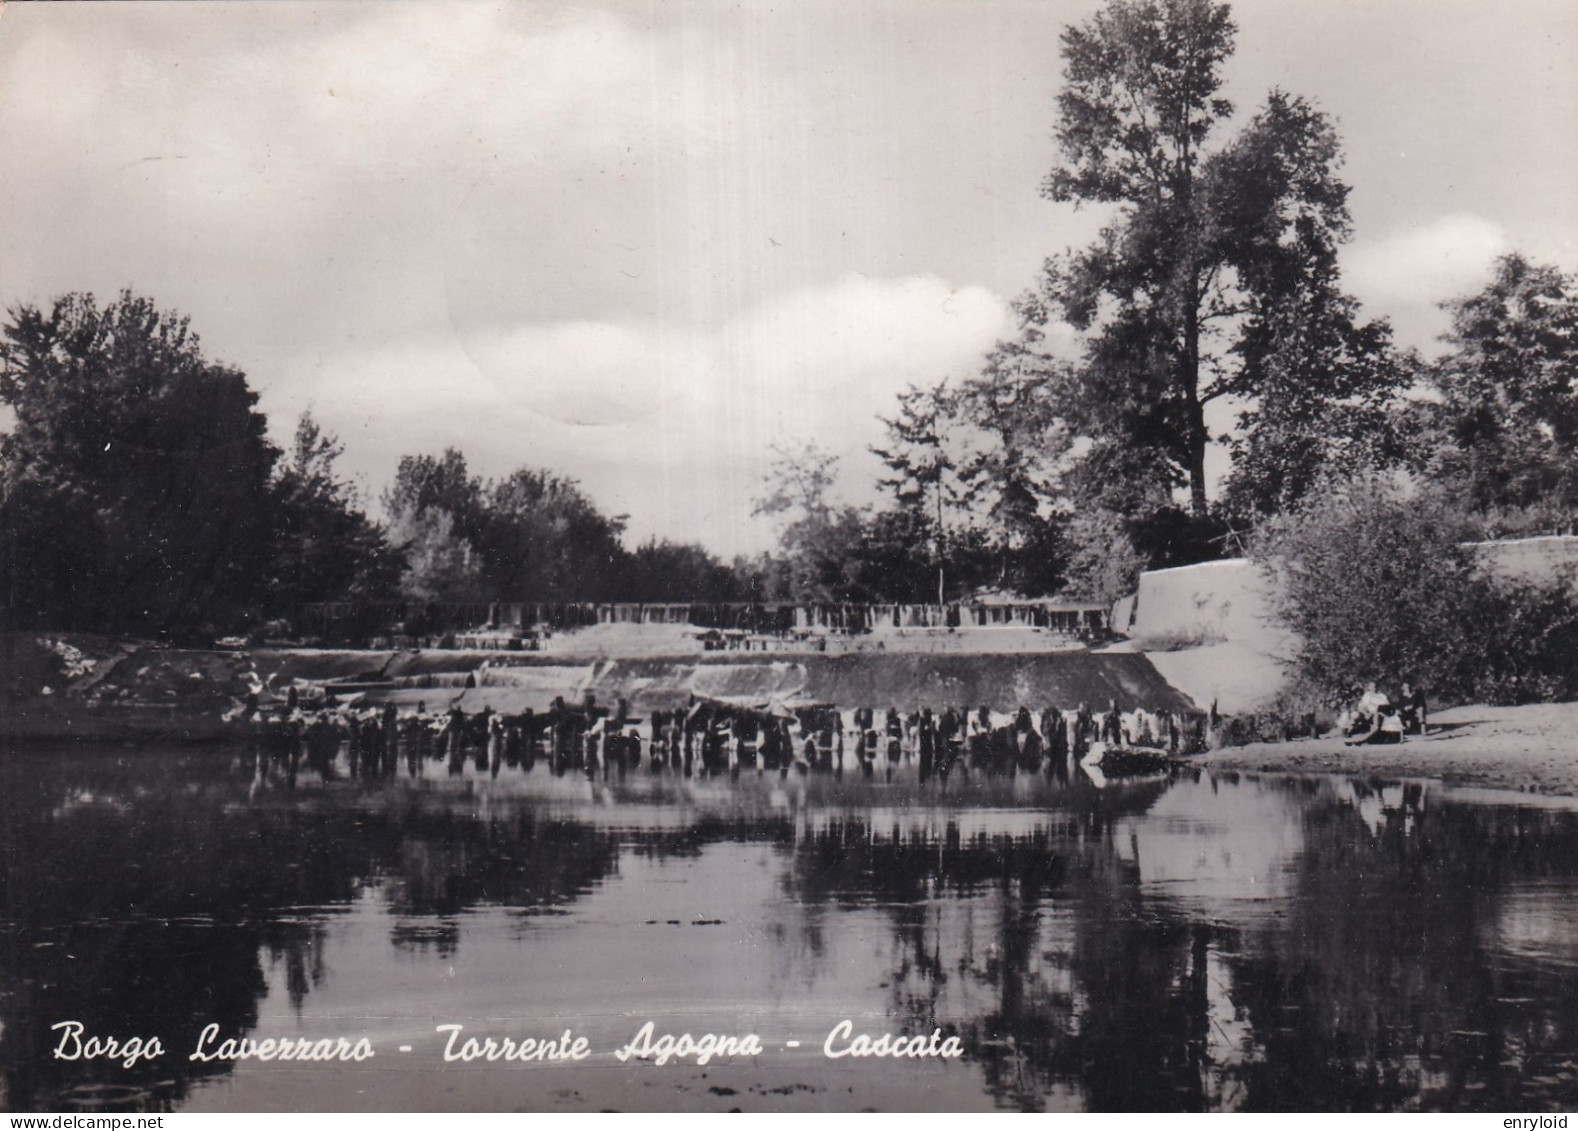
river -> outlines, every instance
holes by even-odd
[[[403,764],[390,775],[352,776],[341,761],[293,771],[241,749],[76,749],[12,751],[0,761],[0,1105],[12,1110],[1327,1110],[1553,1110],[1578,1106],[1578,811],[1565,802],[1408,782],[1184,772],[1132,782],[948,779],[756,775],[705,781],[641,769],[603,781],[507,766]],[[729,1056],[618,1059],[648,1021],[654,1034],[734,1037]],[[488,1038],[583,1048],[582,1059],[458,1060],[465,1040]],[[220,1044],[243,1037],[322,1052],[366,1048],[361,1060],[219,1059]],[[919,1038],[902,1058],[841,1056],[886,1033]],[[88,1037],[116,1039],[119,1058],[69,1059]],[[131,1037],[161,1050],[125,1063]]]

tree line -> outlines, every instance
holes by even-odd
[[[11,428],[0,440],[0,590],[8,626],[207,639],[293,615],[305,603],[333,600],[731,600],[741,595],[733,573],[700,547],[653,541],[628,552],[621,543],[622,521],[603,515],[572,480],[527,467],[495,482],[472,475],[461,452],[405,457],[383,499],[387,523],[370,518],[358,491],[336,468],[344,445],[304,413],[285,452],[274,446],[245,374],[207,359],[186,319],[160,309],[151,298],[126,292],[102,306],[91,294],[68,294],[46,307],[14,307],[0,337],[0,401],[13,413]]]
[[[1390,476],[1455,499],[1473,531],[1489,536],[1574,529],[1578,428],[1578,288],[1572,275],[1514,254],[1501,257],[1483,291],[1444,302],[1451,319],[1443,356],[1429,361],[1395,344],[1387,320],[1366,318],[1341,281],[1339,251],[1353,234],[1339,138],[1331,119],[1303,97],[1275,89],[1243,116],[1220,88],[1236,33],[1229,6],[1208,0],[1116,0],[1062,36],[1065,79],[1053,122],[1060,158],[1040,188],[1049,201],[1095,210],[1105,222],[1093,244],[1052,255],[1017,303],[1018,333],[994,348],[977,371],[906,390],[885,422],[883,503],[863,509],[829,503],[835,460],[815,447],[783,454],[758,510],[786,519],[770,582],[784,590],[829,598],[923,600],[990,587],[1109,600],[1132,590],[1139,571],[1241,554],[1273,520],[1296,513],[1349,483]],[[1227,473],[1213,484],[1205,463],[1213,444],[1226,451]]]
[[[1578,696],[1578,610],[1571,576],[1508,581],[1470,547],[1473,541],[1578,531],[1578,278],[1515,253],[1500,257],[1482,290],[1443,302],[1450,324],[1436,359],[1396,346],[1387,320],[1367,318],[1342,285],[1338,252],[1353,234],[1339,138],[1331,119],[1303,97],[1274,89],[1246,116],[1223,95],[1221,77],[1237,33],[1228,6],[1208,0],[1114,0],[1061,39],[1065,76],[1053,124],[1061,156],[1041,187],[1048,200],[1098,210],[1105,224],[1092,245],[1053,255],[1015,305],[1019,332],[993,349],[979,370],[902,393],[876,453],[887,468],[882,505],[860,509],[829,504],[835,461],[815,448],[783,453],[760,511],[786,516],[770,579],[781,590],[827,598],[923,600],[990,587],[1109,600],[1133,591],[1140,571],[1250,553],[1282,577],[1282,616],[1302,640],[1291,698],[1330,698],[1368,680],[1424,683],[1444,697],[1512,701]],[[1226,449],[1227,471],[1214,485],[1205,465],[1213,443]]]
[[[1064,82],[1052,119],[1060,157],[1040,188],[1050,202],[1095,210],[1104,224],[1092,244],[1052,255],[1015,305],[1019,327],[971,372],[905,391],[883,423],[881,503],[860,508],[836,502],[837,459],[813,445],[780,450],[755,506],[781,530],[775,551],[725,564],[700,547],[659,541],[626,550],[623,517],[604,515],[572,479],[527,466],[497,480],[474,475],[460,451],[403,457],[376,521],[336,465],[342,445],[304,415],[286,452],[274,447],[244,374],[205,358],[186,320],[131,292],[101,306],[90,294],[12,308],[0,342],[0,397],[15,419],[0,444],[0,585],[9,622],[114,632],[220,630],[328,599],[951,601],[986,588],[1107,600],[1132,590],[1139,571],[1241,554],[1320,557],[1293,532],[1321,528],[1335,546],[1386,546],[1342,528],[1335,516],[1387,500],[1387,530],[1432,516],[1426,542],[1578,528],[1578,280],[1560,269],[1508,254],[1480,292],[1450,300],[1445,353],[1431,361],[1396,345],[1386,320],[1367,318],[1342,285],[1338,252],[1353,233],[1339,139],[1333,122],[1306,98],[1275,89],[1242,115],[1221,88],[1236,33],[1229,6],[1207,0],[1113,0],[1062,36]],[[1227,473],[1214,483],[1206,464],[1213,445],[1227,452]]]

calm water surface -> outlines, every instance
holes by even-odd
[[[1578,812],[1514,795],[1455,793],[1433,784],[1195,774],[1098,787],[1084,779],[932,782],[755,776],[707,782],[637,771],[608,783],[521,769],[428,764],[383,778],[350,778],[343,764],[291,774],[242,751],[70,751],[7,754],[0,767],[0,1105],[16,1110],[529,1109],[1549,1109],[1578,1106]],[[187,1058],[209,1023],[224,1036],[367,1038],[377,1056],[361,1063],[194,1063]],[[444,1064],[444,1023],[480,1037],[586,1036],[593,1055],[573,1064]],[[763,1054],[708,1063],[619,1063],[612,1055],[649,1019],[660,1033],[758,1034]],[[823,1039],[844,1018],[859,1032],[956,1035],[965,1053],[956,1061],[826,1059]],[[52,1025],[72,1019],[93,1035],[159,1036],[166,1054],[135,1066],[55,1059]]]

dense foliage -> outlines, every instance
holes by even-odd
[[[280,466],[272,483],[271,568],[267,600],[271,612],[287,614],[303,603],[331,599],[381,599],[394,593],[403,564],[399,553],[389,545],[385,531],[363,513],[356,489],[338,475],[335,464],[344,449],[338,439],[324,432],[309,412],[300,418],[287,459]]]
[[[1394,688],[1404,680],[1429,688],[1438,699],[1508,702],[1569,698],[1578,693],[1578,606],[1568,577],[1537,585],[1500,578],[1475,547],[1476,524],[1457,498],[1437,487],[1362,475],[1315,491],[1296,509],[1263,525],[1255,541],[1255,555],[1272,569],[1281,582],[1283,620],[1303,638],[1296,662],[1300,685],[1319,694],[1335,697],[1370,680]]]
[[[1447,303],[1452,325],[1445,339],[1451,348],[1427,373],[1441,400],[1426,411],[1422,452],[1427,472],[1461,491],[1476,509],[1488,512],[1534,508],[1550,525],[1568,527],[1578,506],[1578,286],[1571,275],[1511,254],[1498,260],[1493,278],[1480,292]]]
[[[185,320],[130,292],[101,307],[90,294],[13,309],[0,341],[0,399],[15,421],[0,441],[0,588],[8,624],[196,636],[283,615],[315,600],[951,602],[986,589],[1107,600],[1132,591],[1139,571],[1237,554],[1248,540],[1289,579],[1288,620],[1308,641],[1303,678],[1330,691],[1367,679],[1412,677],[1444,692],[1514,698],[1568,693],[1572,618],[1566,589],[1526,590],[1490,579],[1461,543],[1474,538],[1578,529],[1578,285],[1564,271],[1507,255],[1481,291],[1449,301],[1448,352],[1432,364],[1394,349],[1385,321],[1367,321],[1341,286],[1337,252],[1351,232],[1339,141],[1330,119],[1304,99],[1273,89],[1254,113],[1238,117],[1221,88],[1236,33],[1228,6],[1208,0],[1111,0],[1063,36],[1064,82],[1053,125],[1061,156],[1041,188],[1054,203],[1096,208],[1106,224],[1092,245],[1053,256],[1017,307],[1021,328],[970,372],[906,390],[883,421],[881,504],[856,508],[836,501],[837,459],[813,445],[779,452],[755,509],[780,524],[776,551],[726,565],[700,547],[653,541],[627,551],[624,516],[606,516],[572,479],[527,466],[496,480],[473,474],[462,451],[405,456],[382,498],[387,527],[373,520],[335,467],[342,445],[304,415],[287,453],[274,448],[245,375],[205,357]],[[1205,452],[1221,443],[1232,460],[1215,499],[1208,496]],[[1214,402],[1234,407],[1227,433],[1212,436],[1205,413]]]
[[[539,469],[521,468],[496,481],[472,474],[463,453],[451,447],[439,456],[405,456],[383,501],[391,519],[391,538],[406,554],[400,589],[409,598],[424,600],[539,602],[734,600],[742,595],[741,585],[728,568],[702,548],[652,540],[631,553],[622,546],[623,519],[605,516],[573,481]]]
[[[13,310],[0,345],[0,399],[14,412],[15,425],[0,443],[0,513],[6,610],[12,620],[83,629],[181,634],[234,622],[263,598],[270,573],[270,520],[276,506],[270,479],[278,453],[266,440],[265,421],[243,374],[205,359],[185,319],[159,311],[150,300],[126,293],[101,308],[91,295],[70,294],[45,309],[25,305]]]
[[[288,454],[268,443],[267,422],[243,373],[207,360],[186,320],[128,292],[101,307],[91,294],[66,295],[46,310],[24,304],[13,310],[0,341],[0,402],[10,408],[15,423],[0,441],[0,587],[5,625],[200,639],[293,617],[309,602],[392,599],[557,602],[591,600],[731,600],[750,595],[743,578],[700,548],[655,541],[629,553],[621,544],[622,520],[604,516],[572,480],[527,467],[494,482],[470,474],[462,452],[404,458],[384,500],[392,522],[387,530],[367,516],[356,491],[335,469],[344,446],[307,414],[299,420]]]

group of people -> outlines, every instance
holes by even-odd
[[[1362,688],[1354,688],[1349,701],[1338,715],[1337,726],[1348,745],[1401,743],[1409,735],[1424,735],[1428,728],[1428,706],[1424,691],[1413,687],[1409,681],[1403,681],[1395,697],[1378,688],[1376,681],[1371,681]]]
[[[892,706],[880,715],[870,707],[842,710],[832,705],[749,707],[693,697],[686,706],[654,709],[638,719],[625,698],[603,707],[590,692],[576,705],[557,697],[547,710],[504,714],[487,707],[467,714],[457,703],[440,713],[428,713],[425,702],[403,711],[393,703],[378,705],[342,704],[292,691],[283,702],[261,705],[251,696],[229,716],[265,750],[328,768],[344,750],[353,773],[392,772],[403,755],[414,775],[425,760],[447,761],[456,774],[470,757],[479,769],[521,766],[528,771],[541,759],[556,773],[575,771],[605,777],[639,768],[701,776],[738,775],[741,771],[893,773],[899,766],[915,765],[922,780],[958,772],[989,775],[1036,773],[1061,776],[1095,749],[1144,750],[1157,757],[1187,753],[1204,745],[1203,719],[1171,712],[1122,711],[1114,699],[1106,712],[1048,707],[1037,716],[1023,705],[1008,717],[982,706],[971,712],[955,706],[902,713]]]

